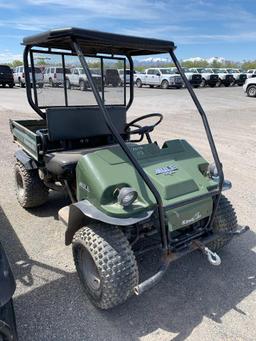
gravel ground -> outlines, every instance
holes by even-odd
[[[26,101],[24,89],[0,89],[0,112],[1,116],[0,135],[1,146],[0,167],[0,203],[2,208],[0,214],[0,238],[8,253],[17,281],[17,288],[14,301],[16,310],[18,329],[21,341],[61,340],[93,340],[116,341],[136,340],[147,341],[192,340],[199,341],[246,340],[254,341],[256,337],[256,296],[255,292],[256,280],[256,238],[255,234],[256,170],[255,152],[256,148],[256,114],[255,109],[256,99],[247,98],[240,87],[231,88],[201,89],[196,90],[200,100],[207,113],[223,165],[226,177],[232,181],[233,189],[226,195],[232,200],[237,212],[239,223],[250,225],[252,231],[232,241],[221,253],[222,263],[221,267],[211,267],[198,251],[173,263],[160,284],[140,297],[133,297],[123,305],[106,312],[97,310],[84,295],[74,268],[70,247],[64,247],[64,227],[57,219],[57,213],[60,208],[68,203],[67,197],[52,192],[49,202],[43,207],[29,211],[22,209],[15,200],[12,168],[14,159],[13,154],[17,147],[13,144],[9,130],[9,118],[19,119],[36,117]],[[135,90],[135,101],[129,112],[128,119],[152,112],[163,112],[165,121],[154,132],[153,137],[161,142],[165,140],[180,137],[185,138],[207,158],[211,160],[209,149],[201,121],[186,90],[167,90],[143,88]],[[154,252],[139,260],[143,278],[149,275],[157,268],[157,258]]]

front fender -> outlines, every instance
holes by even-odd
[[[153,213],[153,210],[146,211],[142,212],[136,216],[124,218],[120,218],[109,216],[95,207],[90,202],[86,200],[81,201],[62,208],[59,212],[59,219],[65,223],[67,227],[65,234],[65,244],[67,245],[71,244],[74,235],[76,231],[87,224],[91,221],[99,221],[107,224],[121,226],[128,226],[133,225],[137,223],[142,222],[150,218]]]

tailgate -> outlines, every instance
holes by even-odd
[[[43,120],[20,120],[16,121],[14,120],[10,120],[10,126],[12,134],[13,134],[14,142],[21,146],[26,152],[36,160],[38,161],[40,156],[39,150],[40,144],[40,139],[36,132],[39,129],[44,129],[46,126],[46,122]]]

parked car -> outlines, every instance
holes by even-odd
[[[247,78],[249,78],[256,77],[256,69],[250,69],[248,70],[247,70],[246,74],[247,72]]]
[[[202,78],[201,84],[199,85],[202,87],[206,87],[204,86],[208,85],[211,87],[215,87],[219,80],[219,76],[211,70],[206,68],[190,68],[189,70],[193,73],[197,73],[201,74]]]
[[[61,67],[46,67],[45,71],[44,72],[44,83],[49,85],[52,87],[59,86],[63,84],[64,80],[63,72],[63,68]],[[69,74],[70,74],[70,69],[67,69],[66,67],[65,71],[66,75]]]
[[[126,76],[126,84],[129,84],[130,82],[130,73],[131,73],[130,69],[126,69],[125,71],[122,69],[118,69],[119,76],[121,80],[122,84],[124,84],[124,73]],[[134,69],[134,79],[136,76],[136,72]]]
[[[246,92],[248,97],[256,97],[256,78],[254,77],[250,77],[252,78],[248,78],[245,82],[243,86],[244,93],[245,92]]]
[[[4,88],[7,84],[10,88],[13,88],[14,84],[13,73],[10,67],[6,65],[0,65],[0,83]]]
[[[181,77],[176,71],[171,69],[172,68],[150,68],[145,70],[145,73],[142,73],[136,74],[135,82],[137,86],[137,87],[141,87],[144,85],[148,85],[151,87],[158,86],[156,87],[161,87],[162,89],[166,89],[170,87],[177,88],[177,89],[182,87],[183,86],[183,82]]]
[[[14,79],[14,83],[19,85],[21,87],[25,87],[26,83],[25,79],[24,66],[19,66],[15,68],[14,67],[13,75]],[[39,67],[35,67],[35,74],[34,72],[36,84],[40,87],[43,87],[44,80],[42,71],[41,70]],[[31,67],[29,68],[30,72],[31,73],[29,73],[31,85],[32,85],[32,78]]]
[[[114,68],[107,68],[109,69],[105,69],[104,73],[104,77],[105,85],[107,86],[112,85],[110,86],[116,87],[122,85],[122,81],[119,74],[118,70]]]
[[[2,245],[0,244],[0,340],[7,341],[11,340],[16,341],[18,340],[17,333],[15,315],[12,297],[15,291],[16,285],[12,271],[7,257]]]
[[[224,85],[226,87],[227,87],[234,83],[235,80],[232,74],[225,70],[226,69],[220,68],[206,68],[206,70],[208,70],[216,74],[218,74],[219,79],[217,83],[216,84],[217,87],[219,87],[222,85]]]
[[[72,85],[74,87],[79,87],[81,91],[84,91],[90,88],[87,78],[84,71],[82,67],[75,67],[77,68],[72,68],[68,74],[66,76],[66,84],[68,89],[71,89]],[[91,72],[95,82],[99,90],[102,88],[101,75],[95,72],[94,73],[92,68]]]
[[[242,86],[245,82],[247,78],[247,74],[243,72],[241,72],[241,70],[233,68],[229,68],[225,69],[228,73],[233,75],[234,78],[234,82],[230,85],[234,85],[236,84],[240,86]]]
[[[197,72],[195,73],[190,71],[189,68],[183,67],[183,70],[186,76],[190,83],[194,88],[198,88],[200,85],[202,81],[202,76]],[[178,73],[178,71],[176,67],[169,68],[176,73]]]

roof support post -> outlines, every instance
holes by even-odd
[[[211,131],[206,114],[201,105],[196,95],[181,66],[173,50],[170,50],[169,52],[172,59],[179,72],[192,99],[201,117],[206,133],[207,137],[213,157],[216,166],[218,171],[219,179],[219,195],[216,196],[215,204],[213,210],[211,218],[207,224],[207,228],[210,229],[212,225],[218,206],[224,181],[224,175],[222,165],[219,158],[218,154],[213,137]]]
[[[103,102],[92,76],[82,51],[79,45],[75,39],[72,40],[72,45],[78,56],[81,64],[83,68],[93,92],[97,103],[100,109],[105,120],[105,122],[110,131],[116,139],[122,149],[127,156],[134,167],[146,184],[154,196],[157,204],[162,244],[163,251],[168,254],[169,246],[169,235],[167,226],[165,223],[165,217],[163,204],[161,196],[156,188],[150,179],[140,165],[126,144],[113,123],[109,114]]]

